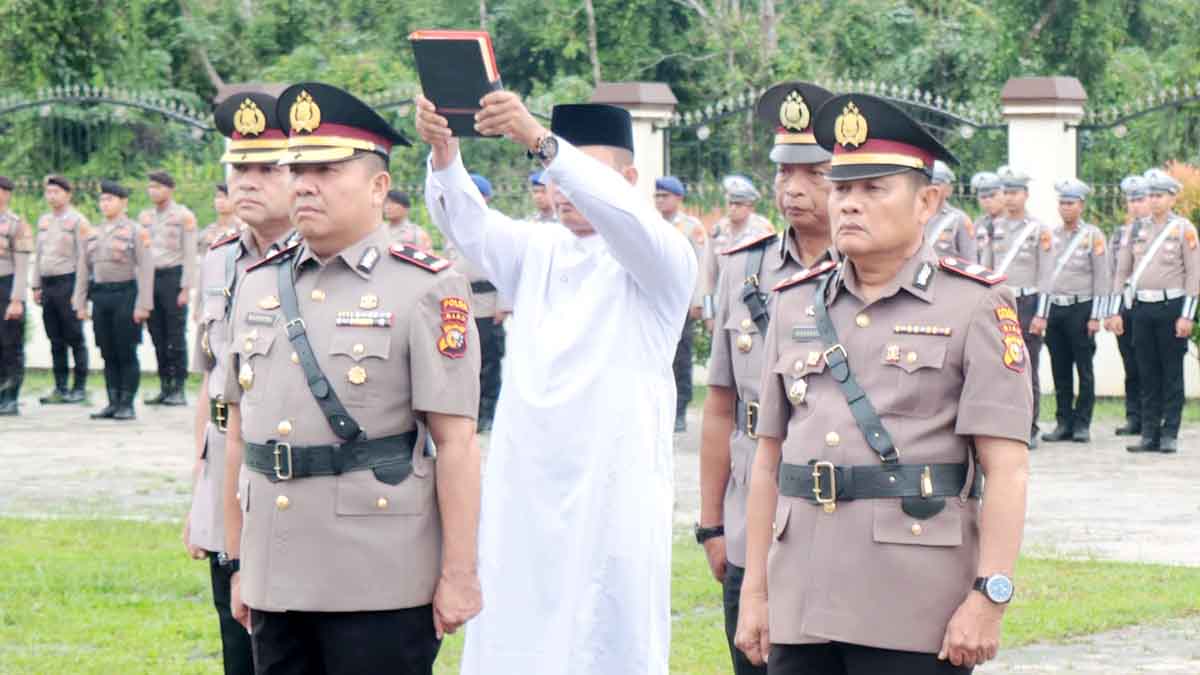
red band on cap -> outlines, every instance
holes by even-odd
[[[933,167],[935,156],[927,150],[905,143],[882,139],[870,139],[861,145],[851,149],[840,144],[835,144],[833,156],[842,155],[854,155],[860,153],[883,154],[896,154],[911,157],[919,160],[927,167]]]
[[[309,136],[330,136],[346,138],[370,142],[390,152],[392,144],[388,139],[362,129],[345,125],[330,123],[321,123],[314,132],[301,134],[293,131],[291,135],[291,139],[302,139]]]

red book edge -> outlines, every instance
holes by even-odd
[[[478,42],[484,58],[485,67],[489,81],[493,83],[500,79],[498,67],[495,57],[492,40],[489,33],[485,31],[447,30],[418,30],[411,33],[409,37],[410,41],[425,40],[474,40]]]

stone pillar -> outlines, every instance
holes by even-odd
[[[667,84],[655,82],[615,82],[598,84],[591,98],[591,102],[609,104],[624,108],[631,113],[633,126],[635,165],[639,173],[638,188],[649,198],[653,197],[654,181],[665,173],[667,145],[667,131],[655,128],[668,123],[675,110],[677,99]]]
[[[1082,119],[1086,93],[1080,81],[1073,77],[1027,77],[1010,79],[1001,91],[1002,113],[1008,125],[1008,165],[1030,176],[1028,212],[1047,223],[1058,223],[1057,197],[1053,187],[1057,181],[1076,177],[1078,164],[1076,131],[1073,127]]]

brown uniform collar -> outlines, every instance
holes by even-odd
[[[938,269],[938,257],[924,242],[918,252],[908,259],[876,302],[892,297],[902,290],[915,297],[931,304],[934,300],[933,283]],[[841,266],[837,282],[831,290],[830,305],[836,300],[838,293],[842,288],[866,304],[864,297],[859,288],[852,261],[847,258]]]
[[[376,228],[369,234],[330,258],[325,264],[330,264],[334,261],[339,259],[351,270],[363,279],[369,279],[371,272],[359,265],[368,249],[372,247],[376,248],[376,261],[385,254],[390,244],[390,235],[387,228]],[[303,246],[296,262],[296,269],[300,272],[311,266],[322,266],[321,262],[308,246]]]

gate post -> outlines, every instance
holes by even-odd
[[[1057,181],[1076,177],[1078,165],[1076,131],[1074,127],[1083,118],[1083,106],[1088,97],[1080,81],[1073,77],[1026,77],[1010,79],[1004,86],[1001,93],[1003,115],[1008,125],[1008,163],[1015,170],[1024,172],[1030,176],[1028,211],[1045,223],[1058,223],[1057,200],[1053,187]]]
[[[635,152],[634,162],[639,174],[637,188],[648,197],[653,197],[655,179],[665,174],[668,130],[655,127],[670,122],[678,101],[667,84],[656,82],[602,82],[597,85],[591,97],[591,102],[615,105],[629,111],[632,117]]]

